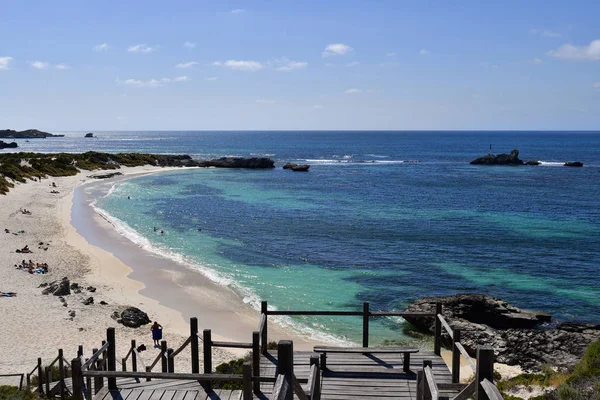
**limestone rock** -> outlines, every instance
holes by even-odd
[[[88,298],[82,302],[85,305],[90,305],[94,303],[94,301],[93,297],[90,297]]]
[[[310,165],[306,164],[286,163],[283,167],[283,169],[289,169],[293,171],[306,172],[309,170]]]
[[[476,159],[470,162],[470,164],[477,165],[522,165],[523,161],[519,159],[519,151],[516,149],[509,154],[500,154],[496,155],[490,154]]]
[[[129,327],[136,328],[151,322],[147,314],[141,310],[134,307],[130,307],[121,312],[120,318],[122,324]]]

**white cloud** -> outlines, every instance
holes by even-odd
[[[592,87],[596,89],[600,89],[600,81],[598,82],[596,82],[592,84]]]
[[[344,55],[348,53],[349,52],[353,51],[353,48],[345,44],[339,43],[335,44],[329,44],[322,53],[322,57],[326,57],[338,55]]]
[[[553,38],[559,37],[563,36],[559,33],[548,30],[534,29],[530,29],[530,33],[534,35],[538,35],[544,37]]]
[[[199,63],[195,61],[190,61],[192,62],[180,63],[178,64],[174,67],[184,69],[191,68]]]
[[[183,42],[183,47],[185,47],[191,49],[196,47],[196,43],[191,42],[187,41],[184,44]]]
[[[10,65],[13,60],[13,58],[11,57],[0,57],[0,70],[8,70]]]
[[[549,51],[547,55],[561,59],[570,60],[600,60],[600,39],[592,41],[589,45],[579,46],[575,46],[571,44],[565,44],[555,50]]]
[[[145,80],[131,79],[121,80],[117,78],[116,82],[123,85],[135,87],[140,88],[153,88],[162,87],[169,83],[174,82],[184,82],[190,79],[186,76],[180,76],[173,78],[169,78],[153,79]]]
[[[204,79],[207,81],[216,81],[219,79],[216,77],[208,77]]]
[[[34,62],[30,62],[30,65],[35,68],[38,69],[47,69],[49,65],[47,62],[37,61],[32,61]]]
[[[397,57],[397,54],[394,52],[389,52],[385,54],[387,55],[385,56],[390,57]]]
[[[275,101],[267,99],[258,99],[254,102],[261,104],[275,104]]]
[[[140,44],[136,45],[133,45],[128,48],[128,52],[133,53],[149,53],[153,52],[157,50],[157,46],[153,47],[149,46],[145,44]]]
[[[352,88],[347,90],[343,93],[348,94],[355,94],[362,93],[362,90],[356,88]]]
[[[55,68],[61,70],[67,70],[71,68],[70,66],[62,63],[55,65]]]
[[[316,109],[324,109],[325,107],[321,105],[313,105],[313,107],[311,108]]]
[[[307,67],[308,63],[306,62],[300,62],[291,60],[286,57],[282,57],[280,58],[275,60],[275,64],[276,64],[275,70],[280,71],[290,71],[298,69],[303,69]]]
[[[349,67],[354,67],[359,65],[360,63],[356,61],[355,61],[348,63],[344,66]]]
[[[93,50],[99,52],[102,51],[106,51],[110,49],[110,47],[107,43],[104,43],[94,46]]]
[[[422,49],[419,51],[419,55],[423,56],[430,55],[430,52],[426,49]]]
[[[231,10],[231,13],[234,14],[240,14],[245,12],[245,10],[243,9],[235,9]]]
[[[537,65],[539,65],[544,64],[543,60],[540,60],[542,59],[536,57],[536,58],[533,59],[533,63]]]
[[[231,69],[247,71],[258,71],[264,67],[260,62],[248,60],[229,60],[225,62],[216,61],[211,64],[214,66],[223,66]]]

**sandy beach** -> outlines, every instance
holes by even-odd
[[[138,167],[120,169],[124,176],[101,181],[87,177],[92,173],[84,171],[72,177],[50,178],[24,184],[17,183],[7,196],[0,196],[0,257],[2,264],[0,271],[1,292],[17,292],[16,297],[0,297],[0,309],[4,315],[3,338],[0,342],[0,373],[31,372],[39,357],[47,364],[57,355],[57,349],[63,348],[67,359],[74,358],[78,345],[83,345],[86,354],[91,354],[91,348],[99,347],[106,334],[106,327],[116,327],[117,359],[125,355],[132,339],[147,346],[148,350],[142,354],[145,362],[154,359],[158,350],[153,349],[149,325],[134,329],[119,324],[110,316],[126,307],[138,307],[164,327],[164,338],[172,348],[177,348],[189,335],[189,318],[194,316],[199,318],[199,329],[213,329],[213,340],[250,341],[252,332],[258,329],[259,313],[244,303],[238,295],[228,288],[216,284],[200,274],[174,262],[148,253],[114,231],[110,223],[92,210],[87,193],[125,178],[168,170],[167,168]],[[57,296],[42,294],[43,284],[59,281],[64,277],[80,285],[82,292],[64,296],[64,302]],[[268,340],[293,339],[296,349],[309,349],[314,343],[307,339],[270,323]],[[49,273],[32,275],[25,269],[14,268],[23,261],[48,264]],[[215,365],[245,353],[214,349],[213,356]],[[189,353],[184,351],[178,358],[177,370],[189,370]],[[22,254],[15,251],[27,245],[32,253]],[[87,305],[82,302],[92,296],[95,303]],[[31,214],[22,214],[21,209],[31,210]],[[97,289],[93,292],[86,290],[90,286]]]

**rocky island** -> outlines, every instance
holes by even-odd
[[[36,129],[32,129],[20,131],[11,130],[10,128],[5,130],[0,130],[0,138],[4,138],[27,139],[43,138],[52,137],[64,137],[64,135],[59,135],[53,134],[46,132],[40,131]]]
[[[11,148],[17,148],[18,146],[19,145],[15,142],[8,143],[0,140],[0,149]]]

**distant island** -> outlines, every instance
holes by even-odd
[[[64,137],[64,135],[53,134],[35,129],[30,129],[21,131],[17,131],[9,129],[4,130],[0,130],[0,138],[25,139],[45,138],[50,137]]]

